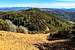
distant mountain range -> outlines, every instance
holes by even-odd
[[[75,12],[75,8],[65,9],[67,8],[59,8],[61,9],[57,8],[40,8],[41,10],[48,11],[55,11],[62,12],[60,11],[65,12],[65,11],[68,12]],[[30,8],[32,7],[2,7],[1,6],[0,11],[12,11],[25,10]]]
[[[2,7],[4,8],[0,8],[0,11],[14,11],[25,10],[31,8],[29,7]]]
[[[43,8],[40,10],[49,11],[57,11],[57,9],[60,13],[61,11],[66,12],[75,12],[75,8],[68,8],[70,9],[64,8],[59,8],[61,9],[57,8]]]
[[[75,8],[66,9],[64,8],[60,9],[52,8],[43,8],[40,10],[48,12],[50,14],[55,14],[59,16],[57,17],[63,18],[67,20],[70,20],[75,22]]]

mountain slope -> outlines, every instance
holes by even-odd
[[[39,10],[41,9],[36,8],[32,8],[27,10],[22,10],[18,12],[1,12],[0,14],[0,18],[3,20],[9,20],[15,25],[19,27],[20,26],[22,26],[28,28],[29,31],[48,31],[61,30],[69,29],[71,26],[72,25],[68,22],[64,21],[64,20],[59,18],[54,14],[50,14],[46,12]]]

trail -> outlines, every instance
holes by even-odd
[[[41,50],[75,50],[75,42],[73,41],[68,40],[70,39],[64,39],[62,40],[58,40],[50,41],[38,42],[34,44],[35,46]]]
[[[47,41],[49,40],[45,41],[38,41],[32,44],[38,44],[47,43],[51,44],[55,43],[64,42],[71,41],[68,39],[60,39],[62,40],[57,40]]]

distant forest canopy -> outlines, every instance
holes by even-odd
[[[63,30],[67,30],[71,29],[72,25],[71,23],[70,23],[66,20],[59,18],[58,15],[54,14],[51,14],[45,11],[43,11],[38,8],[29,8],[31,9],[17,11],[10,11],[4,12],[0,12],[0,30],[10,31],[15,32],[22,32],[23,33],[27,31],[38,31],[36,32],[45,31],[52,31]]]

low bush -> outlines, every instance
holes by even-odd
[[[0,19],[0,30],[8,31],[15,32],[24,33],[28,33],[28,29],[22,26],[17,26],[13,24],[10,20],[6,20]]]
[[[26,27],[20,26],[18,27],[17,28],[17,32],[22,33],[28,33],[28,29]]]
[[[18,28],[9,20],[4,20],[0,19],[0,30],[8,31],[15,32],[16,32],[16,28]]]
[[[58,39],[56,40],[61,39],[66,39],[71,37],[69,31],[58,31],[58,32],[51,34],[48,36],[48,40],[55,40]]]

